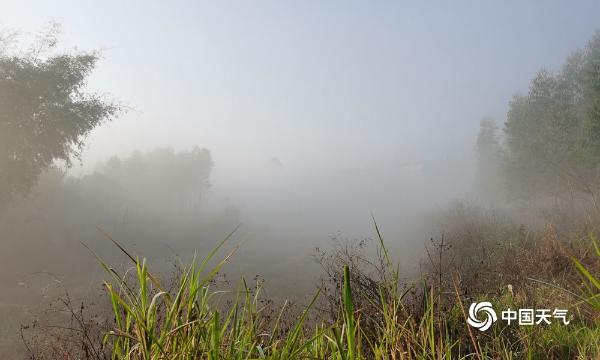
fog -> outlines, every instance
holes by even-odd
[[[58,281],[68,290],[86,297],[97,293],[103,272],[83,243],[118,266],[128,263],[108,239],[109,235],[139,256],[150,258],[167,277],[174,259],[205,253],[236,228],[228,247],[241,246],[224,271],[230,277],[262,275],[272,296],[310,295],[320,271],[311,256],[315,248],[329,248],[332,236],[350,239],[374,236],[374,216],[406,277],[418,272],[426,241],[444,231],[432,221],[431,214],[458,200],[484,203],[474,188],[476,157],[474,151],[481,118],[489,117],[502,127],[513,94],[528,91],[529,81],[541,67],[556,71],[573,49],[584,45],[598,25],[599,3],[586,2],[576,7],[563,2],[442,3],[434,4],[335,2],[244,2],[234,3],[184,2],[36,2],[3,3],[0,19],[1,27],[33,33],[53,20],[61,25],[59,50],[99,50],[102,55],[85,88],[120,103],[126,111],[95,128],[86,139],[81,158],[68,167],[60,162],[43,174],[29,195],[14,200],[0,216],[0,256],[2,289],[0,304],[34,306],[50,296],[47,284]],[[4,333],[15,336],[13,328]]]

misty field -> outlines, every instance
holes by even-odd
[[[217,290],[216,277],[235,257],[237,245],[225,250],[229,236],[203,258],[197,257],[188,265],[182,267],[178,276],[166,285],[154,274],[145,259],[136,258],[111,237],[106,238],[134,264],[122,274],[98,257],[97,262],[106,272],[105,290],[112,307],[113,318],[105,323],[97,323],[75,304],[64,304],[71,312],[71,327],[45,328],[26,343],[33,359],[51,359],[60,357],[98,359],[356,359],[592,359],[600,356],[600,326],[598,317],[600,281],[593,273],[599,273],[600,246],[593,234],[575,249],[568,250],[546,238],[556,233],[536,234],[546,247],[545,251],[522,242],[495,254],[497,263],[485,267],[496,269],[494,274],[484,272],[470,279],[460,275],[472,275],[473,267],[455,268],[456,264],[444,262],[444,257],[453,255],[443,242],[433,242],[432,252],[441,262],[433,263],[430,274],[410,283],[402,283],[376,224],[377,238],[369,244],[375,247],[376,258],[365,256],[365,242],[356,247],[347,244],[318,258],[327,275],[306,305],[292,307],[286,302],[278,309],[265,299],[260,283],[250,283],[242,277],[237,285]],[[490,300],[494,305],[516,308],[535,305],[564,307],[571,313],[568,324],[525,326],[497,323],[483,333],[467,325],[467,301]],[[530,267],[551,267],[540,271],[579,292],[526,277],[537,273]],[[527,268],[505,269],[499,264],[524,257],[535,257],[541,259]],[[477,286],[481,281],[488,281],[486,288]],[[582,257],[581,261],[573,256],[575,250]],[[507,236],[499,231],[493,236]]]
[[[599,1],[564,2],[320,2],[300,1],[205,2],[63,1],[9,2],[0,7],[0,359],[44,360],[307,360],[600,359],[600,34]],[[21,30],[45,24],[41,31]]]

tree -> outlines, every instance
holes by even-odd
[[[188,213],[192,216],[200,205],[206,190],[210,187],[209,179],[213,164],[209,150],[197,147],[191,149],[177,152],[171,148],[159,148],[147,153],[135,152],[129,157],[121,159],[117,157],[112,158],[98,170],[96,175],[100,175],[115,184],[112,190],[114,197],[119,198],[123,205],[139,209],[138,212],[163,215]],[[102,196],[107,198],[112,196],[108,193]]]
[[[584,53],[580,70],[581,87],[584,95],[583,104],[585,114],[585,129],[584,134],[583,145],[589,157],[597,160],[600,155],[600,30],[593,37],[586,48]]]
[[[478,194],[484,201],[497,201],[501,199],[502,188],[501,171],[501,148],[498,137],[498,129],[496,123],[492,120],[488,118],[483,118],[480,123],[480,128],[475,148],[477,158],[476,169],[475,186]]]
[[[69,166],[73,160],[79,158],[86,138],[90,132],[104,121],[112,119],[120,110],[119,106],[104,99],[100,95],[87,92],[85,88],[86,80],[98,61],[98,54],[94,52],[74,53],[56,53],[56,26],[41,36],[29,50],[11,53],[9,44],[13,42],[15,36],[5,37],[0,42],[0,106],[0,210],[16,195],[26,195],[34,185],[42,172],[58,160]]]
[[[516,95],[510,104],[504,129],[506,143],[506,177],[510,195],[514,198],[528,198],[547,195],[558,197],[575,193],[594,194],[600,186],[600,32],[597,32],[584,49],[576,52],[569,58],[561,70],[555,74],[541,70],[532,81],[528,93],[524,95]]]

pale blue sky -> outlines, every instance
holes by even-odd
[[[557,69],[569,53],[585,44],[600,24],[600,2],[596,1],[496,1],[394,2],[306,1],[215,1],[211,2],[157,1],[4,1],[0,13],[1,25],[33,32],[52,19],[63,25],[63,46],[103,50],[104,58],[89,84],[138,109],[95,132],[85,158],[88,164],[116,153],[167,145],[182,149],[195,144],[211,149],[217,164],[226,175],[277,155],[286,166],[363,167],[469,153],[480,118],[487,115],[503,121],[512,93],[525,90],[538,68]]]

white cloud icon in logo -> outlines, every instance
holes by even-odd
[[[469,316],[467,321],[471,326],[476,328],[481,331],[485,331],[490,328],[493,323],[497,320],[497,316],[490,302],[483,302],[479,303],[471,303],[469,310]],[[480,312],[485,314],[485,318],[482,322],[477,316]]]

